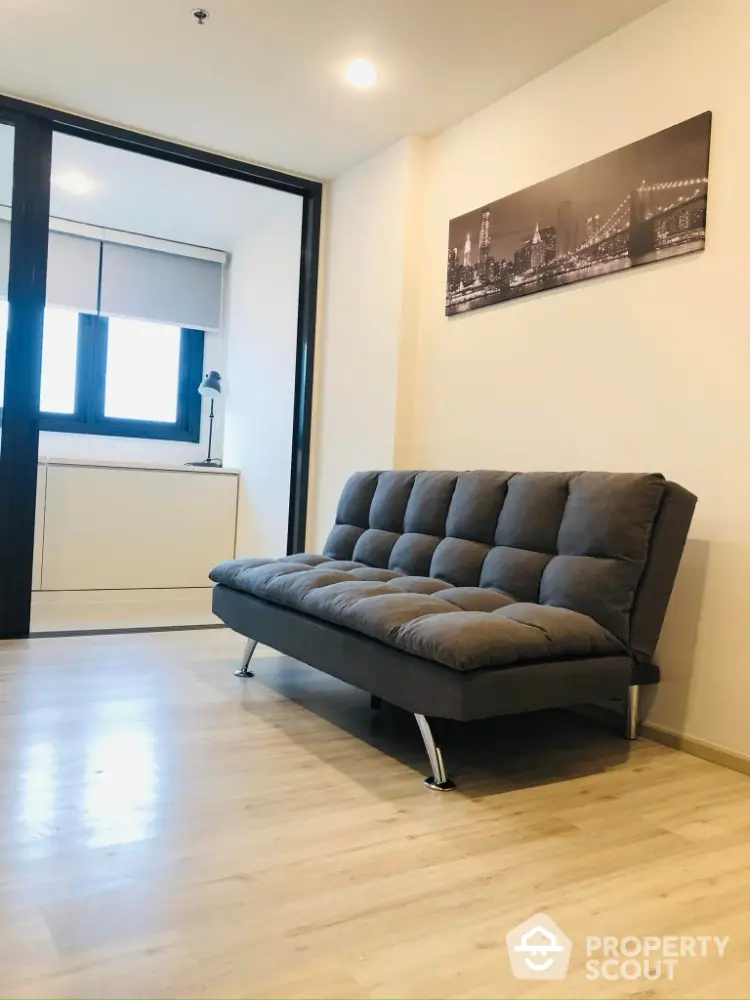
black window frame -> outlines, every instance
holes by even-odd
[[[104,316],[79,312],[75,396],[75,409],[72,415],[39,410],[39,426],[41,431],[177,441],[197,443],[200,439],[202,398],[197,390],[203,377],[204,331],[182,327],[181,334],[178,385],[177,418],[175,422],[154,421],[105,416],[105,391],[107,364],[109,319]]]

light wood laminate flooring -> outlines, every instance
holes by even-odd
[[[207,631],[0,642],[0,993],[2,997],[747,997],[750,987],[750,778],[646,741],[631,744],[593,722],[562,712],[447,728],[442,741],[448,770],[460,787],[444,795],[423,788],[426,759],[413,718],[390,707],[372,713],[367,695],[287,659],[260,658],[255,679],[240,681],[232,675],[243,641],[228,631]],[[680,958],[672,980],[591,982],[584,977],[586,936],[702,935],[730,936],[725,958]],[[569,974],[563,982],[513,980],[505,942],[506,931],[538,912],[548,913],[574,942]]]

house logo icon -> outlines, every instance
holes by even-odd
[[[566,977],[572,949],[572,942],[549,917],[543,914],[536,914],[507,933],[506,939],[513,975],[518,979],[560,980]]]

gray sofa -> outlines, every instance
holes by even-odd
[[[600,473],[414,472],[392,471],[355,473],[343,489],[334,526],[321,554],[298,554],[277,559],[241,558],[220,564],[211,573],[214,611],[228,626],[249,638],[239,676],[252,676],[247,665],[259,641],[416,714],[433,770],[428,786],[443,790],[452,788],[427,717],[467,720],[623,697],[627,703],[626,736],[636,738],[639,686],[658,682],[659,672],[652,660],[696,502],[693,494],[655,474]]]

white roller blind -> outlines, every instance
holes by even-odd
[[[96,313],[97,309],[100,242],[92,239],[88,239],[50,231],[49,240],[47,277],[47,305],[66,308],[80,312]]]
[[[0,300],[7,300],[8,291],[9,251],[10,245],[10,223],[4,220],[0,220]]]
[[[96,314],[98,305],[100,246],[102,250],[101,314],[167,323],[204,330],[219,330],[221,320],[222,266],[220,262],[121,244],[52,231],[49,238],[47,285],[47,305]],[[10,221],[0,219],[0,299],[7,299],[10,234]]]
[[[101,291],[101,312],[105,315],[127,317],[174,324],[205,330],[219,330],[221,318],[222,265],[216,262],[112,243],[103,243]]]
[[[96,313],[97,308],[99,257],[100,242],[93,240],[50,231],[49,242],[47,276],[47,304],[76,311]],[[0,299],[7,299],[10,238],[10,221],[0,220]]]

